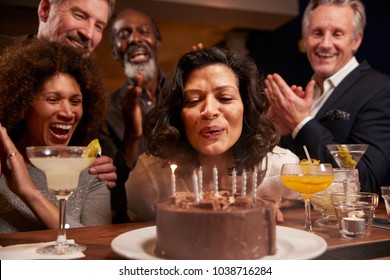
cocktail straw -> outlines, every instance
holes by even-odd
[[[312,161],[306,146],[304,144],[303,148],[307,157],[307,158],[310,164],[311,162],[312,164]]]

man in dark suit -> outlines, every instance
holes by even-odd
[[[346,144],[360,143],[369,144],[369,147],[357,166],[362,190],[380,193],[380,185],[386,184],[390,163],[390,77],[376,71],[371,68],[367,62],[359,63],[354,56],[362,41],[366,19],[364,7],[360,0],[346,0],[342,1],[324,0],[310,2],[305,11],[302,23],[302,39],[307,52],[308,59],[314,71],[312,79],[305,88],[294,86],[289,86],[278,74],[268,75],[266,81],[266,94],[271,105],[269,112],[269,116],[279,128],[282,134],[281,145],[292,150],[301,158],[306,158],[303,147],[307,147],[311,157],[319,159],[323,162],[332,162],[332,158],[326,148],[325,144]]]

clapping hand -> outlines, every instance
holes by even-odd
[[[294,129],[305,117],[310,116],[311,108],[313,102],[314,88],[315,83],[313,80],[308,83],[304,92],[302,87],[294,86],[290,87],[282,78],[279,74],[274,74],[266,76],[265,85],[266,83],[265,93],[270,104],[270,108],[268,112],[269,117],[280,130],[282,135],[290,135]]]

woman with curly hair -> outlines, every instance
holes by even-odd
[[[85,145],[92,140],[104,120],[105,104],[105,96],[101,75],[95,63],[77,50],[61,43],[52,42],[42,39],[34,39],[24,45],[9,47],[1,57],[0,66],[0,156],[1,160],[0,171],[0,232],[24,231],[58,227],[59,217],[56,198],[48,190],[44,173],[31,165],[26,154],[26,146],[65,146],[74,144]],[[111,223],[110,196],[105,182],[90,174],[86,170],[81,175],[78,188],[69,199],[66,220],[71,227],[104,224]]]
[[[232,171],[235,170],[239,176],[246,172],[249,187],[254,170],[262,170],[265,162],[269,163],[263,179],[259,178],[256,193],[259,198],[271,200],[277,204],[289,191],[282,185],[279,175],[282,163],[299,161],[297,157],[289,151],[276,146],[279,140],[279,135],[273,125],[266,117],[268,103],[263,91],[264,87],[255,64],[246,57],[218,48],[207,48],[188,53],[181,58],[171,79],[162,94],[162,102],[149,113],[145,125],[146,144],[148,152],[139,158],[135,168],[130,174],[126,184],[129,217],[134,220],[155,220],[156,203],[169,199],[171,192],[169,163],[177,164],[177,191],[193,191],[192,182],[192,172],[202,167],[203,178],[202,183],[203,190],[213,190],[214,173],[213,169],[218,171],[218,182],[219,190],[232,190]],[[283,220],[281,213],[277,211],[279,221]],[[297,194],[289,192],[289,196],[296,198]],[[241,184],[237,184],[237,192],[240,192]]]

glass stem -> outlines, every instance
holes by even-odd
[[[67,242],[65,225],[66,215],[66,209],[67,199],[62,198],[60,199],[59,200],[59,228],[57,238],[57,245],[65,245]]]
[[[305,198],[305,224],[304,229],[309,232],[311,232],[313,231],[312,227],[311,216],[311,203],[310,198]]]

